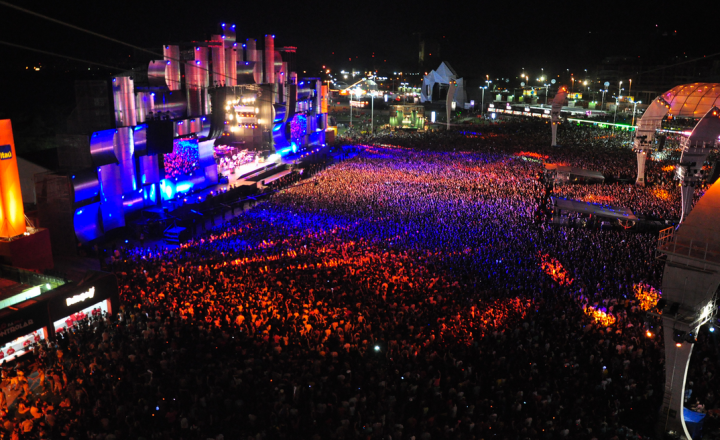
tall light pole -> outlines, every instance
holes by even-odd
[[[480,89],[482,89],[482,94],[481,109],[481,113],[484,117],[484,93],[487,86],[483,87],[481,85]]]
[[[633,103],[633,116],[631,125],[634,126],[635,116],[635,112],[637,104],[642,103],[641,101],[637,101]]]
[[[546,90],[545,101],[545,105],[547,105],[548,95],[548,91],[550,84],[544,84],[544,86]]]
[[[609,89],[610,83],[607,81],[604,82],[605,89],[603,90],[601,90],[603,94],[602,95],[602,101],[601,110],[605,111],[604,110],[604,103],[605,93],[610,90]]]
[[[618,94],[618,95],[621,99],[621,92],[622,88],[621,88],[623,81],[619,81]]]
[[[372,91],[371,96],[371,131],[370,129],[371,135],[374,131],[374,105],[375,93],[376,92]]]
[[[632,83],[632,79],[629,79],[629,91],[628,96],[632,97],[631,93]]]
[[[617,109],[619,105],[619,97],[617,96],[615,96],[616,104],[614,115],[614,121],[613,130],[614,132],[616,121],[617,113]]]

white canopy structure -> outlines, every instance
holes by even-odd
[[[440,89],[448,90],[453,81],[458,85],[453,100],[456,104],[456,108],[463,108],[467,100],[463,78],[458,78],[457,74],[451,66],[446,62],[442,62],[438,68],[429,72],[423,79],[423,83],[421,91],[421,102],[433,102],[433,97],[435,97],[435,101],[442,102],[446,96],[440,93]]]

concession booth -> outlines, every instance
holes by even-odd
[[[114,274],[102,272],[88,271],[85,277],[79,282],[68,282],[36,296],[17,297],[20,302],[6,301],[0,307],[0,362],[9,361],[33,349],[36,343],[46,339],[54,340],[56,333],[66,331],[86,317],[112,313],[118,310],[119,302],[117,282]]]

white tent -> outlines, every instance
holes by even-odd
[[[456,108],[462,109],[467,101],[463,78],[458,78],[457,74],[451,66],[446,62],[442,62],[438,68],[429,72],[423,79],[423,85],[421,91],[421,102],[433,102],[433,89],[436,84],[449,86],[452,80],[457,82],[457,90],[453,99],[456,104]]]

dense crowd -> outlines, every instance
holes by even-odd
[[[281,191],[253,209],[177,248],[140,248],[119,253],[112,264],[121,288],[122,309],[113,316],[89,317],[73,332],[65,332],[56,345],[33,352],[44,384],[39,390],[23,389],[28,403],[11,405],[4,430],[22,438],[163,439],[490,439],[639,439],[653,436],[664,381],[662,332],[656,320],[646,317],[637,294],[637,285],[661,287],[662,265],[654,258],[655,236],[630,231],[559,227],[537,220],[547,193],[539,174],[543,168],[542,155],[589,167],[607,155],[617,161],[609,170],[623,176],[635,156],[607,152],[604,142],[559,152],[520,142],[534,129],[511,125],[493,128],[495,135],[459,133],[396,136],[361,140],[396,146],[363,146],[361,153],[320,172],[320,163],[304,168],[313,178]],[[713,374],[717,367],[717,346],[701,338],[703,359],[691,365],[703,377],[691,394],[709,413],[718,407]],[[25,420],[37,422],[23,435]]]
[[[620,206],[629,208],[638,215],[649,219],[677,221],[681,213],[680,192],[674,179],[675,167],[680,158],[678,136],[668,136],[663,152],[655,153],[646,162],[646,188],[633,185],[637,172],[637,161],[632,149],[632,132],[623,130],[615,131],[591,125],[561,124],[558,130],[558,142],[561,147],[551,147],[550,128],[546,121],[523,120],[512,120],[501,123],[477,126],[471,130],[448,132],[443,131],[422,133],[406,132],[385,132],[373,135],[360,135],[350,140],[359,144],[389,145],[420,150],[445,151],[489,151],[505,155],[514,155],[548,163],[602,172],[608,182],[615,185],[566,185],[555,189],[555,195],[572,199]],[[702,196],[707,187],[703,186],[695,192],[695,200]]]

